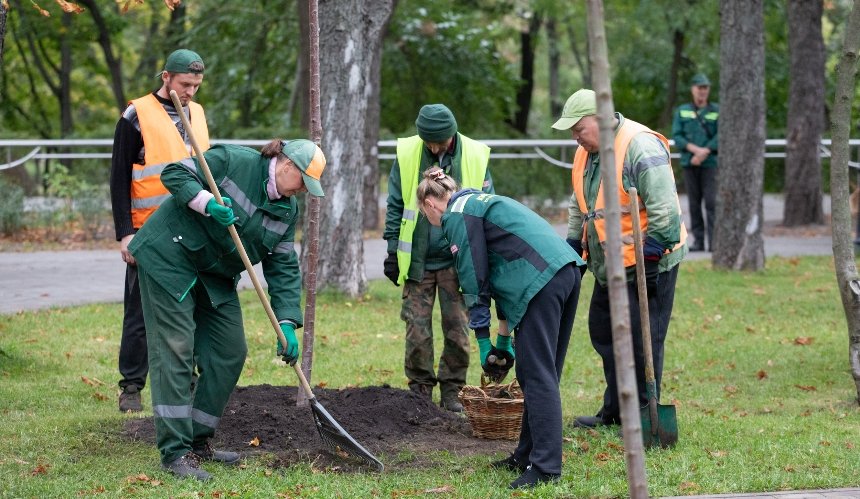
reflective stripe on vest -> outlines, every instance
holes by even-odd
[[[147,219],[170,194],[161,183],[160,174],[166,165],[190,156],[189,150],[163,105],[154,95],[150,94],[130,102],[135,105],[144,145],[144,165],[132,164],[131,199],[132,222],[135,228],[140,228]],[[188,102],[192,130],[200,146],[205,152],[209,147],[209,136],[203,108],[194,102]]]
[[[626,119],[615,135],[614,149],[616,160],[616,176],[621,215],[622,249],[624,266],[628,267],[636,264],[633,241],[632,218],[630,214],[630,198],[623,185],[623,177],[624,163],[628,147],[634,136],[640,133],[650,133],[657,137],[663,145],[668,156],[670,150],[668,140],[662,135],[635,121]],[[583,215],[583,233],[582,237],[583,259],[587,258],[588,251],[587,236],[588,222],[593,221],[601,246],[606,242],[606,236],[604,216],[605,212],[602,180],[600,181],[594,209],[588,211],[584,186],[584,174],[587,163],[588,152],[581,146],[577,149],[574,159],[572,173],[573,188],[580,211]],[[640,197],[640,226],[643,235],[647,234],[648,220],[646,208]],[[685,244],[687,233],[683,221],[681,221],[680,241],[671,251],[679,249]],[[680,201],[675,193],[680,216]],[[670,174],[675,181],[673,173],[670,167]]]
[[[403,284],[406,280],[411,262],[412,239],[418,218],[417,194],[417,188],[419,181],[419,168],[423,146],[423,141],[418,135],[406,138],[398,138],[396,152],[397,160],[401,175],[401,191],[404,205],[398,242],[397,253],[399,272],[398,283]],[[490,154],[490,148],[483,144],[458,133],[457,137],[460,142],[461,157],[460,162],[461,188],[469,188],[482,189],[485,177]]]

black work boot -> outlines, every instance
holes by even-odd
[[[432,399],[433,385],[427,385],[415,383],[409,383],[409,389],[414,392],[420,394],[428,399]]]
[[[448,390],[442,392],[442,395],[440,405],[442,408],[452,412],[459,413],[463,412],[464,408],[462,404],[458,398],[458,393]]]
[[[180,478],[194,478],[201,481],[207,481],[211,479],[211,475],[200,467],[200,458],[192,452],[190,452],[170,463],[161,465],[164,469]]]
[[[544,473],[529,465],[528,468],[514,481],[509,485],[509,489],[531,488],[544,483],[558,481],[560,478],[560,474],[556,474]]]
[[[241,459],[241,455],[235,452],[214,450],[209,442],[207,442],[201,445],[196,445],[192,447],[192,453],[202,461],[207,461],[218,462],[229,465],[237,465]]]
[[[131,412],[140,412],[143,410],[140,391],[136,386],[126,386],[119,396],[119,411],[124,413]]]
[[[528,467],[528,463],[523,463],[519,461],[512,454],[506,458],[496,461],[492,462],[490,465],[492,468],[503,469],[520,473],[524,473]]]
[[[620,425],[620,418],[616,416],[605,415],[601,409],[595,416],[577,416],[574,421],[572,426],[575,428],[595,428],[601,426],[605,426]]]

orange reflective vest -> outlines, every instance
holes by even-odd
[[[626,118],[621,127],[617,130],[614,143],[616,177],[621,214],[622,248],[624,267],[634,266],[636,262],[633,235],[632,218],[630,214],[630,198],[623,185],[623,167],[628,147],[634,136],[640,133],[651,133],[663,143],[668,156],[669,150],[669,142],[664,136],[635,121]],[[602,179],[599,185],[594,208],[590,211],[586,204],[586,197],[584,187],[584,174],[587,163],[588,153],[581,145],[577,149],[574,159],[572,173],[572,183],[578,206],[583,216],[583,259],[587,258],[588,249],[587,238],[589,221],[593,220],[595,229],[601,245],[605,244],[606,239],[604,199]],[[647,234],[648,218],[644,203],[640,200],[640,224],[643,237]],[[681,221],[680,241],[671,251],[680,249],[686,242],[686,228]],[[680,210],[680,202],[676,193],[676,201]],[[674,176],[670,167],[670,175]]]
[[[133,164],[131,186],[131,213],[134,228],[139,229],[149,217],[170,194],[161,182],[160,175],[165,165],[194,155],[192,150],[187,146],[172,120],[159,101],[152,93],[130,102],[135,106],[139,122],[144,145],[144,165]],[[203,107],[196,103],[189,102],[188,107],[193,134],[202,150],[209,150],[209,136]]]

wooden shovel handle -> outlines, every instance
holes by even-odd
[[[640,221],[638,193],[636,187],[631,187],[628,192],[630,197],[630,207],[633,229],[633,234],[636,263],[636,270],[642,338],[645,361],[645,373],[646,383],[655,382],[655,378],[653,362],[653,354],[651,341],[650,320],[648,305],[648,296],[644,262],[643,245]]]
[[[286,351],[287,343],[277,318],[266,295],[234,225],[231,224],[227,227],[255,289],[271,323],[281,345]],[[219,204],[224,205],[223,201],[204,155],[194,135],[189,121],[184,111],[177,93],[171,89],[170,96],[183,124],[210,190]],[[315,398],[301,369],[294,362],[292,366],[300,380],[301,384],[309,399]]]

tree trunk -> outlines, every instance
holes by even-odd
[[[126,108],[127,103],[123,88],[123,82],[121,69],[122,65],[121,56],[114,55],[110,31],[97,3],[93,0],[80,0],[79,3],[87,8],[93,20],[98,32],[98,42],[102,50],[111,78],[110,85],[120,113]]]
[[[7,11],[5,2],[0,1],[0,67],[2,67],[5,41],[6,27]]]
[[[784,225],[791,226],[823,223],[823,215],[821,185],[821,165],[819,147],[824,125],[825,51],[822,33],[822,20],[823,0],[788,0],[788,24],[790,59],[790,80],[786,140]]]
[[[364,292],[367,286],[363,257],[363,188],[367,162],[366,151],[367,130],[365,125],[369,111],[369,89],[380,84],[378,80],[374,81],[371,69],[382,46],[382,33],[393,11],[394,0],[367,2],[356,0],[322,0],[319,7],[320,17],[320,89],[323,136],[322,147],[326,154],[328,162],[322,181],[327,194],[321,206],[320,221],[320,246],[317,270],[319,282],[354,297]]]
[[[852,225],[849,204],[849,141],[851,130],[851,106],[855,93],[858,53],[860,49],[860,2],[855,2],[845,30],[845,37],[841,57],[836,69],[836,87],[832,113],[831,132],[832,144],[831,168],[832,226],[834,262],[836,277],[848,326],[849,346],[849,362],[857,396],[856,402],[860,403],[860,282],[855,261],[852,239]]]
[[[535,40],[541,24],[540,14],[533,12],[528,25],[528,30],[520,33],[521,51],[520,84],[517,91],[516,100],[517,108],[513,119],[510,123],[516,130],[523,134],[527,134],[528,120],[534,84],[534,68]]]
[[[713,267],[737,270],[761,270],[765,263],[764,246],[762,234],[763,212],[763,188],[765,133],[763,0],[721,0],[720,88],[733,90],[722,94],[720,120],[720,164],[713,255]]]
[[[625,269],[623,265],[621,246],[621,214],[614,161],[604,161],[600,172],[605,205],[607,279],[609,288],[613,344],[621,419],[630,497],[636,499],[648,499],[644,462],[644,456],[637,385],[635,372]],[[602,0],[589,0],[587,21],[591,66],[597,100],[597,110],[600,132],[600,158],[614,158],[614,115]]]
[[[309,66],[308,62],[310,53],[308,20],[309,0],[297,0],[300,40],[300,53],[297,66],[298,79],[295,87],[298,98],[295,112],[300,118],[300,125],[302,130],[310,130],[310,119],[309,106],[307,100],[303,97],[308,95],[310,91],[309,74]]]
[[[593,88],[591,70],[590,66],[587,59],[587,54],[590,53],[590,41],[586,35],[585,43],[585,50],[582,50],[577,42],[576,31],[572,22],[575,18],[567,23],[567,30],[571,51],[582,76],[582,83],[581,87],[586,88]]]
[[[685,42],[685,36],[683,31],[679,29],[675,29],[673,33],[673,56],[669,74],[669,82],[666,97],[666,101],[658,123],[658,128],[664,128],[671,125],[673,111],[676,105],[676,98],[678,90],[678,75],[682,61]]]
[[[367,88],[367,110],[365,122],[365,134],[364,149],[365,161],[363,185],[363,228],[369,230],[378,229],[380,220],[379,199],[379,189],[380,177],[378,153],[379,128],[381,108],[380,101],[381,77],[382,42],[386,34],[391,15],[389,14],[383,24],[379,36],[379,48],[373,52]],[[392,14],[398,0],[392,0],[391,10]]]
[[[559,82],[560,52],[557,41],[558,35],[556,21],[554,17],[549,17],[545,23],[548,48],[549,96],[549,116],[560,116],[563,106],[563,102],[560,96]]]

